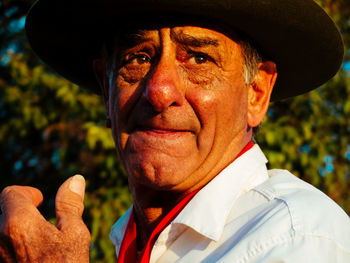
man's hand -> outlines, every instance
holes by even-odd
[[[68,262],[77,263],[89,262],[89,256],[90,234],[81,217],[84,209],[83,202],[85,186],[85,181],[82,176],[77,175],[70,178],[62,184],[57,193],[55,203],[56,207],[57,227],[46,221],[36,208],[43,200],[41,192],[35,188],[23,186],[11,186],[4,189],[1,194],[0,198],[0,202],[2,213],[0,217],[0,262],[38,262],[43,263]]]

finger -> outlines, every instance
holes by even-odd
[[[26,186],[9,186],[4,189],[1,193],[0,198],[0,204],[2,212],[6,214],[14,210],[22,209],[31,207],[34,208],[40,205],[43,200],[43,196],[41,192],[37,189],[32,187]]]
[[[75,175],[64,182],[59,189],[57,193],[55,203],[56,207],[57,227],[60,229],[69,228],[80,225],[83,223],[81,216],[82,216],[84,208],[83,202],[85,189],[85,181],[83,176],[79,175]]]

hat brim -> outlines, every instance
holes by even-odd
[[[35,53],[62,76],[79,85],[99,94],[99,88],[92,69],[92,61],[97,56],[105,38],[105,28],[112,26],[116,28],[125,26],[125,22],[118,18],[137,20],[139,14],[146,15],[152,12],[152,19],[158,13],[168,12],[187,15],[194,15],[241,31],[248,35],[259,47],[266,56],[277,63],[278,77],[270,100],[275,101],[301,94],[320,86],[336,74],[343,60],[344,48],[340,34],[334,23],[319,5],[311,0],[267,0],[263,1],[249,0],[152,0],[95,0],[68,0],[38,0],[27,14],[26,29],[28,39]]]

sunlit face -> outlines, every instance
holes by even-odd
[[[110,76],[110,84],[107,102],[107,113],[111,119],[112,131],[119,154],[128,174],[131,185],[140,185],[157,190],[171,190],[183,191],[192,190],[209,180],[230,163],[250,139],[251,131],[247,131],[248,88],[243,79],[243,59],[241,47],[238,43],[223,34],[213,30],[194,26],[185,26],[181,27],[168,27],[152,30],[143,30],[134,35],[133,44],[119,50],[115,64],[115,70]]]

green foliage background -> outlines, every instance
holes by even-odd
[[[60,184],[69,177],[77,173],[83,174],[87,180],[84,218],[91,231],[94,246],[91,253],[91,262],[115,262],[115,251],[108,237],[111,226],[126,210],[132,202],[127,185],[127,178],[116,155],[114,144],[109,130],[105,128],[104,106],[100,97],[85,91],[58,76],[36,58],[25,39],[23,28],[24,17],[33,0],[5,0],[0,3],[0,175],[0,189],[11,184],[31,185],[41,189],[46,199],[40,209],[47,219],[54,223],[54,196]],[[350,213],[350,195],[348,190],[350,185],[350,52],[350,2],[346,0],[320,0],[319,2],[333,18],[341,30],[346,47],[345,66],[333,79],[323,86],[307,94],[279,102],[271,103],[269,112],[256,139],[269,158],[269,166],[291,170],[295,175],[311,183],[323,191]]]

